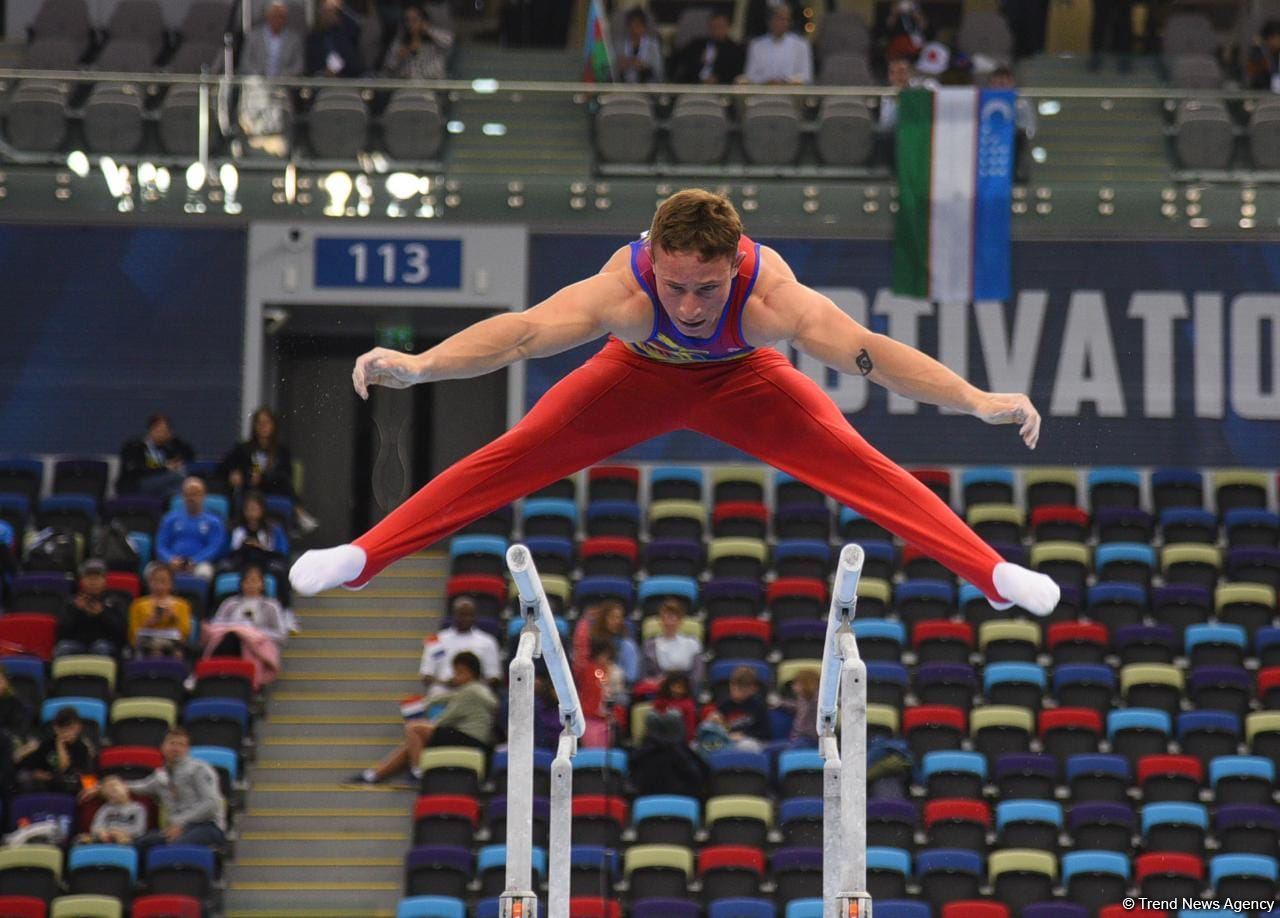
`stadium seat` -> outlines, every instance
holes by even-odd
[[[666,500],[683,500],[700,503],[703,496],[703,472],[699,469],[680,466],[654,467],[649,474],[649,497],[651,504]]]
[[[1072,756],[1097,752],[1103,729],[1102,716],[1098,710],[1086,708],[1059,707],[1042,711],[1039,718],[1039,735],[1045,751],[1061,762]]]
[[[117,694],[123,697],[140,697],[163,698],[177,703],[185,698],[186,692],[183,683],[188,674],[187,667],[182,661],[163,658],[146,658],[126,661],[120,674]]]
[[[1242,854],[1218,854],[1209,860],[1210,887],[1222,898],[1268,901],[1274,899],[1277,880],[1277,862],[1274,856]]]
[[[618,848],[620,838],[628,822],[628,809],[626,800],[615,796],[574,796],[572,806],[572,837],[575,844],[599,846],[612,849]]]
[[[1172,626],[1165,625],[1129,625],[1116,630],[1113,640],[1114,649],[1118,652],[1122,665],[1157,664],[1166,666],[1172,664],[1181,647],[1181,638]]]
[[[1226,568],[1228,580],[1262,585],[1275,589],[1280,588],[1280,548],[1255,546],[1231,548],[1227,554]]]
[[[1215,588],[1222,565],[1221,551],[1212,546],[1189,543],[1165,544],[1161,552],[1161,566],[1166,582],[1171,585],[1188,585],[1211,591]]]
[[[1028,752],[1034,731],[1034,713],[1028,709],[1010,706],[989,705],[976,708],[970,716],[970,733],[975,750],[981,752],[992,762],[999,755],[1015,752]]]
[[[842,540],[861,543],[867,541],[892,541],[892,535],[881,526],[848,507],[841,507],[838,514],[838,530]]]
[[[929,798],[958,797],[978,798],[982,795],[988,772],[986,759],[980,754],[966,751],[934,750],[917,757],[922,760],[921,773]],[[908,709],[903,715],[909,715],[912,709]]]
[[[716,578],[738,578],[752,580],[762,579],[768,563],[768,548],[762,540],[742,538],[713,538],[708,545],[707,558],[712,576]]]
[[[598,535],[585,539],[579,547],[579,556],[582,568],[582,572],[585,577],[616,577],[630,579],[635,575],[639,551],[634,536]]]
[[[32,896],[4,895],[0,897],[0,914],[8,918],[46,918],[48,906],[44,900]]]
[[[962,663],[949,663],[927,662],[916,666],[914,676],[914,687],[919,704],[927,706],[939,705],[969,710],[977,696],[978,680],[972,666]],[[884,663],[879,665],[891,666],[900,664]]]
[[[1275,782],[1276,765],[1272,759],[1258,756],[1224,756],[1209,762],[1209,781],[1214,793],[1214,798],[1219,806],[1237,804],[1270,805]]]
[[[1171,802],[1197,802],[1204,775],[1204,765],[1199,759],[1188,755],[1168,755],[1158,754],[1145,756],[1138,760],[1136,767],[1137,783],[1142,790],[1144,802],[1148,804]]]
[[[63,865],[63,855],[60,847],[44,844],[27,844],[0,849],[0,897],[15,896],[25,896],[48,902],[56,896],[61,880]]]
[[[1056,622],[1049,625],[1046,632],[1046,646],[1052,656],[1055,665],[1078,663],[1101,664],[1109,645],[1109,637],[1107,628],[1099,623],[1081,622]]]
[[[637,843],[675,846],[682,848],[693,848],[695,832],[700,828],[700,806],[694,798],[665,795],[636,797],[632,807],[632,824],[635,830]]]
[[[787,539],[778,542],[773,553],[773,562],[776,575],[781,578],[804,578],[825,579],[830,575],[834,559],[834,554],[829,543],[824,540],[796,539]]]
[[[1068,815],[1068,828],[1076,850],[1098,850],[1129,853],[1131,849],[1131,840],[1137,828],[1133,812],[1128,803],[1116,802],[1089,802],[1074,804]]]
[[[478,618],[494,618],[499,616],[507,597],[507,587],[501,575],[488,574],[456,574],[449,577],[445,585],[445,593],[446,603],[450,605],[459,597],[466,597],[472,600],[476,607],[476,613]]]
[[[468,847],[471,843],[479,824],[479,804],[473,797],[446,795],[419,796],[414,805],[414,844],[419,845],[434,844],[447,846]]]
[[[951,582],[922,580],[911,580],[898,585],[894,593],[893,604],[898,615],[910,628],[924,621],[946,619],[954,609],[956,602],[955,590]]]
[[[1188,696],[1195,708],[1204,709],[1204,713],[1226,712],[1235,719],[1247,712],[1254,693],[1250,672],[1238,666],[1214,666],[1206,665],[1193,668],[1188,681]]]
[[[1001,848],[1044,850],[1053,853],[1057,853],[1059,836],[1063,829],[1063,814],[1061,805],[1055,801],[1027,799],[1002,800],[997,806],[995,816],[996,837]]]
[[[588,537],[613,537],[633,540],[639,537],[640,521],[640,508],[634,501],[612,500],[594,500],[587,506],[586,519],[586,533]]]
[[[905,708],[902,717],[903,733],[915,757],[921,758],[932,752],[959,749],[967,727],[968,717],[963,709],[932,704]]]
[[[774,512],[774,533],[779,540],[797,540],[827,543],[831,534],[831,515],[826,505],[822,503],[793,503],[779,505]]]
[[[979,893],[983,874],[983,858],[980,850],[966,850],[943,847],[932,847],[919,853],[915,860],[915,878],[922,888],[925,897],[936,910],[941,910],[949,903],[977,898]]]
[[[73,708],[84,722],[86,735],[91,737],[100,736],[106,732],[107,706],[101,700],[86,698],[50,698],[43,703],[40,710],[40,721],[42,725],[52,722],[58,711],[65,707]]]
[[[1041,753],[1009,753],[997,757],[992,770],[998,797],[1002,800],[1019,799],[1052,796],[1056,789],[1059,765],[1052,755]]]
[[[1074,850],[1063,855],[1060,865],[1062,880],[1069,899],[1082,905],[1094,912],[1103,906],[1115,903],[1127,893],[1129,887],[1130,865],[1128,856],[1109,851]]]
[[[1041,643],[1040,628],[1028,621],[1016,620],[994,620],[983,623],[978,630],[978,646],[988,664],[1003,662],[1035,663]]]
[[[488,841],[494,844],[505,844],[507,840],[507,798],[505,794],[499,793],[489,798],[486,805],[486,815],[485,824],[488,830]],[[549,842],[550,808],[548,798],[534,796],[532,800],[532,814],[529,832],[535,846],[546,848]],[[440,844],[438,840],[432,839],[432,844]]]
[[[1114,671],[1108,666],[1101,664],[1065,664],[1053,668],[1051,695],[1062,708],[1085,708],[1100,712],[1110,709],[1115,692],[1116,682]]]
[[[940,663],[967,664],[974,645],[973,628],[968,622],[938,621],[927,621],[918,623],[912,630],[912,646],[920,663]],[[985,628],[990,640],[1002,640],[1006,629],[987,627],[997,623],[985,622],[979,629],[980,635]],[[861,651],[863,646],[863,635],[859,628],[859,622],[870,620],[857,619],[854,623],[854,629]],[[1018,628],[1015,633],[1020,637],[1026,635],[1025,629]],[[1025,659],[1025,654],[1019,654],[1015,659]],[[888,659],[897,661],[898,654]],[[864,626],[868,632],[874,629]]]
[[[1075,801],[1116,802],[1127,799],[1127,792],[1132,783],[1132,764],[1122,756],[1114,754],[1086,754],[1074,756],[1067,760],[1064,770],[1065,781],[1070,791],[1071,799]],[[1118,712],[1111,712],[1110,719]]]
[[[630,914],[632,918],[700,918],[701,910],[697,904],[686,899],[677,899],[665,897],[654,897],[632,903]]]
[[[426,795],[438,794],[472,796],[477,794],[484,777],[485,758],[482,750],[466,747],[445,747],[429,748],[423,751],[419,764],[423,774],[421,791]]]
[[[779,755],[777,765],[777,774],[778,784],[783,798],[806,797],[822,797],[822,783],[823,761],[821,756],[816,750],[796,749],[785,749]]]
[[[773,903],[766,900],[747,897],[737,897],[712,901],[707,913],[708,918],[776,918],[776,909]]]
[[[1013,910],[1051,898],[1058,871],[1057,858],[1047,852],[1023,849],[1006,849],[991,853],[987,863],[988,879],[996,898]]]
[[[728,750],[711,753],[707,761],[711,774],[709,792],[711,796],[746,796],[765,797],[768,791],[770,769],[767,756],[762,753]]]
[[[138,855],[135,849],[126,845],[108,844],[81,844],[71,848],[67,859],[66,870],[66,880],[69,892],[74,895],[108,896],[120,900],[129,900],[138,872]]]
[[[413,896],[400,901],[397,907],[396,918],[467,918],[466,904],[462,899],[444,896]]]
[[[408,896],[415,897],[424,896],[462,899],[466,894],[467,886],[472,875],[473,862],[470,852],[464,847],[454,847],[438,845],[426,845],[411,848],[405,857],[405,889]]]
[[[983,682],[983,695],[986,704],[1010,706],[1038,710],[1047,689],[1047,677],[1044,669],[1029,663],[999,662],[990,664],[984,669]]]
[[[1034,541],[1059,541],[1082,542],[1087,539],[1089,530],[1089,515],[1076,506],[1052,504],[1042,504],[1032,508],[1030,516],[1030,527]]]
[[[70,655],[57,658],[52,663],[49,690],[51,697],[80,697],[95,698],[105,702],[110,700],[114,690],[116,678],[116,662],[112,658],[94,655]]]
[[[120,698],[111,705],[111,732],[113,740],[120,745],[159,747],[166,733],[177,721],[177,706],[167,699],[149,698]]]
[[[905,898],[908,880],[912,875],[911,857],[909,852],[895,848],[869,846],[866,851],[867,888],[874,900]]]
[[[1215,544],[1218,536],[1218,520],[1216,515],[1198,507],[1173,507],[1162,512],[1159,519],[1161,535],[1165,544]]]
[[[1241,509],[1266,509],[1267,503],[1268,482],[1266,472],[1241,469],[1218,471],[1212,477],[1214,499],[1219,515],[1224,517],[1229,511]]]
[[[158,894],[185,895],[203,901],[207,900],[212,890],[215,876],[215,854],[210,848],[193,845],[169,844],[155,847],[148,850],[145,857],[145,881],[150,892]]]
[[[512,535],[514,511],[511,505],[507,505],[491,512],[469,523],[460,530],[460,534],[473,534],[496,535],[508,538]]]
[[[1090,501],[1090,507],[1096,514],[1102,507],[1139,507],[1140,500],[1141,477],[1136,470],[1124,468],[1096,468],[1089,471],[1086,485]]]
[[[668,499],[654,501],[649,505],[648,516],[648,533],[651,539],[675,539],[701,541],[708,524],[708,515],[705,507],[701,503],[691,500]]]
[[[1203,857],[1205,848],[1205,839],[1209,825],[1208,813],[1202,804],[1183,802],[1147,803],[1141,810],[1141,832],[1147,851],[1178,852]]]
[[[827,588],[824,581],[804,578],[785,578],[772,581],[766,591],[766,604],[775,623],[795,619],[813,620],[820,618],[827,601]]]
[[[149,895],[133,899],[131,918],[201,918],[201,905],[199,901],[185,896]]]
[[[1253,547],[1275,548],[1280,540],[1280,518],[1275,513],[1259,508],[1239,508],[1226,511],[1223,521],[1228,544],[1230,548]]]
[[[1273,807],[1235,804],[1219,805],[1214,815],[1214,835],[1217,839],[1222,853],[1236,853],[1266,855],[1274,855],[1280,835],[1280,812]]]
[[[687,613],[693,613],[698,607],[698,583],[693,578],[668,576],[652,576],[640,582],[637,595],[637,603],[644,615],[656,615],[659,604],[668,599],[675,599],[683,605]]]
[[[565,577],[573,570],[573,543],[569,539],[547,536],[527,538],[524,542],[540,574]],[[491,563],[492,555],[480,557],[487,563]],[[504,546],[506,540],[500,540]],[[452,542],[458,542],[457,537]]]
[[[52,821],[68,825],[74,824],[76,805],[75,797],[69,793],[53,792],[29,792],[16,794],[10,802],[8,809],[8,823],[11,828],[31,823]]]
[[[1018,542],[1022,540],[1025,521],[1023,511],[1012,504],[984,503],[969,505],[966,511],[966,521],[980,537],[989,543],[1007,543]]]
[[[1120,669],[1120,690],[1126,704],[1131,708],[1152,708],[1163,711],[1171,717],[1178,711],[1185,691],[1185,681],[1183,672],[1172,666],[1159,664],[1127,664]]]
[[[1249,634],[1256,634],[1270,623],[1276,613],[1276,591],[1274,587],[1255,583],[1228,583],[1218,585],[1214,593],[1215,615],[1220,622],[1240,626]]]
[[[915,806],[908,801],[892,799],[872,799],[867,802],[866,815],[866,837],[868,845],[888,848],[913,849],[915,833],[919,827],[919,815]]]
[[[1128,758],[1133,764],[1144,755],[1165,754],[1172,729],[1172,720],[1168,710],[1137,707],[1121,710],[1114,710],[1108,714],[1107,728],[1113,751]],[[1154,670],[1151,677],[1166,680],[1153,683],[1151,695],[1158,699],[1162,698],[1173,682],[1180,684],[1182,674],[1177,672],[1177,679],[1166,670]],[[1146,678],[1145,673],[1139,671],[1130,678]],[[1122,671],[1122,687],[1124,684],[1124,675]]]
[[[647,163],[653,155],[656,128],[651,100],[643,96],[605,94],[599,98],[594,120],[595,150],[604,163]]]
[[[629,884],[629,896],[632,902],[653,898],[685,899],[687,889],[694,875],[694,853],[689,849],[668,845],[641,844],[632,846],[624,852],[623,869]]]
[[[508,544],[505,538],[498,536],[476,535],[459,535],[450,540],[448,552],[449,556],[449,570],[451,575],[466,574],[478,574],[502,577],[506,574],[505,556]]]
[[[932,799],[924,805],[923,823],[931,848],[963,849],[968,852],[986,852],[986,836],[991,826],[991,813],[985,802],[975,799]],[[947,898],[964,898],[953,891]]]
[[[1015,498],[1014,485],[1014,476],[1012,470],[1000,468],[972,468],[964,471],[961,476],[961,491],[965,508],[978,504],[996,503],[1001,504],[1012,504]]]
[[[697,873],[702,885],[703,902],[712,903],[720,899],[742,899],[757,895],[765,872],[765,857],[762,849],[751,846],[743,846],[712,843],[701,849],[697,856]]]
[[[1138,856],[1133,863],[1134,879],[1139,891],[1146,897],[1168,900],[1196,896],[1203,888],[1205,865],[1203,858],[1175,852],[1149,852]]]
[[[124,903],[119,897],[74,894],[55,898],[51,904],[49,914],[50,918],[124,918]]]
[[[16,576],[10,586],[12,611],[24,613],[39,613],[54,616],[60,616],[71,597],[72,582],[63,573],[27,573]]]

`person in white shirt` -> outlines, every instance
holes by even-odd
[[[813,80],[813,64],[812,49],[807,41],[791,31],[792,18],[790,8],[784,5],[773,8],[770,14],[768,33],[751,41],[748,47],[743,82],[757,84],[810,84]]]
[[[640,8],[633,8],[626,14],[624,35],[617,44],[615,51],[620,81],[631,83],[664,82],[664,66],[662,50],[660,44],[649,28],[648,16]]]
[[[241,73],[267,77],[285,77],[302,75],[305,63],[302,36],[287,27],[288,11],[286,3],[276,1],[267,8],[264,24],[246,34],[241,57]]]
[[[420,674],[427,691],[426,698],[432,698],[446,691],[453,677],[452,661],[459,652],[472,652],[480,661],[482,678],[495,686],[501,683],[498,642],[489,634],[474,627],[476,612],[475,602],[467,596],[459,596],[453,600],[450,610],[452,625],[440,630],[426,642],[420,666]]]
[[[661,629],[658,635],[645,641],[642,651],[642,677],[656,679],[671,673],[687,674],[693,691],[697,691],[703,679],[703,646],[697,638],[681,632],[685,617],[685,609],[679,601],[668,599],[659,606],[658,615]]]

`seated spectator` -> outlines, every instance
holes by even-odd
[[[61,708],[54,717],[45,737],[35,745],[24,749],[16,764],[18,785],[21,790],[76,794],[80,791],[82,775],[92,775],[95,756],[94,748],[83,735],[83,722],[75,709]]]
[[[291,632],[298,630],[290,606],[291,588],[288,578],[287,538],[281,527],[268,519],[265,500],[259,492],[249,491],[242,501],[240,518],[231,533],[230,542],[231,551],[218,565],[218,571],[240,572],[249,565],[260,566],[265,573],[274,575],[277,587],[277,598],[283,608],[288,627]]]
[[[168,732],[160,747],[165,764],[143,779],[125,783],[129,791],[154,797],[160,804],[164,829],[145,833],[134,841],[143,860],[149,848],[162,844],[184,844],[218,848],[225,845],[225,804],[216,770],[211,765],[190,756],[191,741],[184,727],[174,726]],[[83,793],[82,798],[104,793],[100,785]]]
[[[78,837],[76,843],[81,844],[93,843],[131,845],[146,832],[147,824],[147,812],[143,805],[131,799],[128,786],[119,776],[111,775],[104,778],[101,783],[101,796],[106,802],[95,813],[88,832]]]
[[[769,28],[766,34],[752,40],[747,49],[745,72],[739,81],[754,84],[782,84],[805,85],[813,82],[813,66],[812,49],[805,39],[791,31],[792,14],[789,7],[782,5],[772,8],[769,18]]]
[[[611,729],[614,719],[610,697],[613,685],[621,679],[620,670],[616,663],[616,648],[611,641],[601,638],[590,638],[586,652],[574,651],[574,679],[585,721],[585,731],[579,743],[585,747],[603,748],[611,745]]]
[[[79,589],[62,615],[57,632],[58,640],[54,655],[89,654],[117,657],[125,643],[125,610],[114,596],[105,594],[107,568],[103,561],[91,558],[80,567]]]
[[[258,690],[275,680],[280,668],[280,647],[287,638],[288,630],[284,611],[278,601],[265,595],[265,580],[262,568],[251,564],[242,571],[240,593],[222,601],[213,618],[201,634],[205,658],[216,656],[238,656],[253,663],[255,668],[254,689]]]
[[[461,652],[473,653],[480,662],[482,677],[495,689],[501,685],[502,673],[499,662],[500,651],[497,641],[488,633],[475,628],[476,608],[474,600],[466,596],[456,596],[450,606],[451,625],[440,630],[425,642],[420,668],[420,674],[429,699],[446,691],[453,678],[452,663]]]
[[[191,573],[206,580],[211,580],[214,572],[213,563],[223,555],[226,536],[225,527],[220,517],[205,510],[206,489],[203,480],[193,476],[187,478],[182,485],[183,508],[168,513],[162,519],[155,540],[155,553],[157,559],[167,564],[177,573]]]
[[[1260,41],[1250,49],[1245,70],[1246,81],[1249,89],[1280,92],[1280,20],[1271,19],[1264,24],[1261,30]]]
[[[614,660],[620,668],[625,688],[629,690],[639,676],[639,655],[634,641],[630,636],[626,619],[626,610],[618,600],[607,600],[584,609],[575,628],[573,643],[574,658],[584,660],[593,655],[590,650],[590,643],[596,639],[607,641],[614,648]]]
[[[689,747],[685,703],[692,707],[691,699],[678,699],[682,685],[687,690],[687,681],[682,675],[670,676],[671,683],[663,687],[670,698],[667,707],[659,709],[658,701],[646,719],[644,737],[632,754],[629,765],[630,780],[639,795],[668,794],[688,796],[698,799],[705,797],[709,780],[709,772],[706,763]]]
[[[453,45],[454,37],[451,31],[431,23],[426,13],[419,5],[407,4],[404,8],[402,26],[387,51],[381,75],[403,79],[438,80],[445,79],[449,53]]]
[[[251,433],[249,439],[234,446],[221,461],[219,469],[237,503],[242,502],[247,492],[253,491],[288,497],[294,503],[294,521],[301,533],[311,533],[319,524],[302,506],[294,490],[292,457],[288,446],[280,441],[277,421],[273,412],[264,406],[255,410],[251,422]]]
[[[644,642],[641,673],[643,678],[661,678],[664,674],[677,673],[687,676],[695,693],[702,682],[704,668],[702,643],[697,638],[680,632],[686,616],[684,606],[676,600],[665,600],[659,605],[658,613],[661,630],[658,635]]]
[[[307,40],[307,71],[310,76],[355,78],[361,76],[366,68],[360,52],[359,24],[344,8],[341,0],[324,0],[317,13],[316,25]]]
[[[760,751],[765,743],[773,740],[769,712],[756,674],[750,667],[742,666],[731,672],[728,698],[705,708],[697,742],[704,752],[714,751],[727,745],[739,751]]]
[[[2,665],[0,665],[0,759],[6,749],[10,754],[30,739],[33,731],[33,713],[29,706],[15,693]]]
[[[899,57],[916,58],[933,36],[927,19],[919,4],[913,0],[899,0],[892,8],[884,27],[885,57],[889,60]]]
[[[141,656],[172,656],[181,658],[191,630],[192,615],[190,605],[186,600],[173,595],[173,574],[167,566],[159,562],[153,562],[147,566],[145,573],[149,593],[133,601],[129,609],[128,636],[129,643]]]
[[[818,743],[817,720],[817,699],[819,687],[819,674],[813,670],[802,670],[791,683],[793,698],[783,703],[783,707],[792,715],[792,725],[788,738],[792,747],[816,747]]]
[[[705,37],[693,39],[676,53],[673,63],[673,81],[681,83],[700,83],[706,85],[733,84],[743,72],[746,57],[741,45],[730,37],[730,17],[722,12],[713,12],[708,21],[708,33]]]
[[[867,772],[868,800],[894,799],[905,800],[910,799],[910,788],[913,772],[913,759],[907,743],[900,739],[875,738],[867,743]]]
[[[273,0],[266,9],[264,23],[245,34],[240,61],[240,74],[270,78],[302,76],[305,62],[302,36],[288,26],[288,6],[283,0]]]
[[[908,88],[912,85],[913,73],[911,59],[907,57],[896,57],[889,60],[887,74],[887,85],[898,91]],[[879,105],[879,116],[878,127],[880,131],[891,134],[896,128],[897,121],[898,103],[896,96],[886,96],[881,98]]]
[[[697,726],[697,717],[690,680],[684,673],[668,672],[662,679],[655,697],[651,713],[661,716],[674,716],[679,718],[686,742],[691,742],[695,737]]]
[[[638,7],[628,11],[625,18],[625,34],[619,38],[615,46],[619,82],[635,83],[664,82],[663,56],[659,39],[651,32],[647,14]]]
[[[148,418],[144,437],[128,440],[121,449],[119,478],[117,482],[117,492],[121,494],[139,493],[167,498],[179,489],[186,473],[186,465],[195,459],[191,447],[173,435],[168,417],[158,413]]]
[[[462,746],[482,749],[488,752],[492,747],[496,715],[499,705],[497,697],[481,677],[481,665],[475,654],[462,651],[451,662],[453,673],[451,691],[436,700],[444,705],[442,713],[432,721],[419,718],[409,720],[404,724],[405,741],[374,768],[357,773],[350,783],[360,786],[377,784],[407,768],[415,782],[422,777],[418,765],[423,749],[429,747]]]

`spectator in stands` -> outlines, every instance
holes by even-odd
[[[218,848],[225,844],[225,804],[216,770],[207,763],[192,757],[190,737],[184,727],[174,726],[168,731],[161,745],[164,765],[142,780],[127,782],[128,789],[135,794],[145,794],[156,798],[160,804],[165,826],[162,830],[148,832],[137,839],[135,843],[143,860],[149,848],[162,844],[184,844]],[[85,792],[85,796],[103,793],[100,786]]]
[[[703,724],[723,729],[731,746],[740,751],[758,751],[773,738],[768,710],[757,675],[750,667],[742,666],[731,672],[728,697],[704,710]]]
[[[678,673],[687,676],[695,692],[703,681],[703,648],[701,642],[694,636],[682,633],[682,627],[685,620],[685,611],[682,603],[669,599],[660,603],[658,611],[660,634],[646,641],[643,645],[641,674],[643,678],[660,678],[665,674]]]
[[[1270,19],[1261,28],[1261,40],[1251,48],[1246,63],[1246,78],[1249,89],[1280,92],[1280,20]]]
[[[889,87],[899,91],[910,87],[913,79],[912,58],[904,56],[898,56],[888,60],[887,81]],[[886,96],[881,98],[879,106],[879,130],[890,134],[896,129],[898,105],[896,96]]]
[[[554,687],[545,671],[540,670],[535,673],[534,690],[534,715],[535,747],[552,750],[557,749],[560,736],[563,730],[558,700]],[[496,726],[501,727],[506,721],[502,717]]]
[[[892,7],[884,28],[885,56],[888,60],[901,57],[914,58],[919,55],[933,35],[927,19],[919,4],[913,0],[900,0]]]
[[[817,698],[819,686],[819,674],[814,670],[803,670],[796,675],[791,684],[793,698],[783,704],[792,716],[792,725],[788,738],[793,747],[815,747],[818,741],[817,726]]]
[[[900,739],[875,738],[868,741],[867,758],[867,773],[868,799],[875,800],[890,799],[909,800],[913,769],[913,760],[908,744]]]
[[[351,14],[343,8],[342,0],[324,0],[317,14],[316,26],[308,37],[307,48],[307,70],[310,76],[352,78],[361,76],[366,68],[360,52],[359,24]]]
[[[415,782],[421,778],[421,771],[418,764],[423,750],[428,747],[463,746],[489,751],[492,747],[496,715],[499,705],[497,697],[481,677],[481,664],[475,654],[463,651],[451,660],[453,672],[450,691],[436,700],[444,705],[443,712],[433,720],[413,719],[404,723],[405,742],[373,769],[366,769],[353,777],[350,783],[360,786],[377,784],[408,767]]]
[[[169,419],[166,415],[157,413],[148,418],[145,436],[127,441],[122,447],[120,461],[120,475],[117,484],[117,493],[140,493],[167,498],[179,489],[186,473],[186,465],[195,459],[191,447],[173,435]]]
[[[718,11],[712,13],[708,21],[708,31],[707,36],[693,39],[677,52],[673,61],[673,81],[683,83],[700,83],[706,85],[733,84],[743,72],[746,57],[741,45],[732,39],[730,33],[731,23],[728,15]]]
[[[264,23],[251,31],[245,37],[241,55],[240,70],[242,74],[272,78],[301,76],[304,70],[305,60],[302,36],[288,26],[288,6],[281,0],[276,0],[267,7]]]
[[[1128,72],[1131,68],[1130,56],[1133,41],[1132,24],[1133,0],[1092,0],[1092,25],[1090,43],[1091,53],[1088,64],[1090,70],[1098,71],[1102,64],[1102,53],[1109,51],[1119,55],[1118,67],[1121,72]]]
[[[89,832],[77,837],[76,844],[94,843],[132,845],[147,830],[147,813],[143,805],[131,799],[128,786],[119,776],[111,775],[104,778],[101,783],[101,796],[107,802],[95,812]]]
[[[614,649],[613,661],[620,667],[623,680],[628,689],[633,686],[639,675],[639,654],[635,643],[629,634],[626,618],[626,611],[621,602],[614,598],[590,605],[582,611],[573,636],[573,659],[586,660],[593,656],[589,646],[594,639],[606,640]]]
[[[660,715],[665,714],[679,717],[686,742],[691,742],[695,736],[698,722],[690,679],[685,673],[669,672],[662,679],[653,703],[652,711]]]
[[[80,567],[79,589],[62,616],[58,629],[58,642],[55,648],[55,656],[74,654],[90,654],[116,657],[125,643],[125,621],[126,611],[115,597],[105,594],[107,568],[103,560],[89,559]]]
[[[83,722],[74,708],[67,707],[59,710],[55,715],[46,736],[33,748],[27,748],[17,763],[18,783],[21,790],[79,794],[81,775],[92,775],[95,755],[93,747],[83,735]]]
[[[202,480],[193,476],[187,478],[182,485],[183,508],[166,514],[162,520],[155,539],[156,558],[168,564],[175,572],[189,573],[206,580],[212,580],[214,563],[223,555],[226,536],[224,524],[219,516],[205,510],[206,487]]]
[[[129,612],[128,637],[130,645],[142,656],[173,656],[181,658],[191,630],[192,614],[190,604],[184,599],[173,595],[173,572],[162,562],[153,562],[147,566],[145,573],[149,594],[132,601]]]
[[[265,578],[262,568],[250,564],[242,571],[240,593],[223,600],[210,623],[201,633],[205,658],[216,656],[236,656],[253,663],[255,672],[253,684],[256,691],[275,680],[280,668],[280,648],[287,638],[288,628],[284,611],[278,601],[265,595]]]
[[[387,51],[383,67],[383,75],[402,79],[439,80],[445,78],[449,52],[453,45],[454,37],[451,31],[431,23],[425,11],[419,5],[405,5],[402,26]]]
[[[745,71],[740,81],[755,84],[810,84],[813,80],[813,66],[812,49],[807,41],[791,31],[792,14],[788,6],[780,5],[771,10],[768,33],[751,41],[747,50]]]
[[[302,506],[293,488],[293,466],[290,450],[280,439],[277,419],[269,407],[264,406],[256,409],[252,416],[250,437],[232,448],[222,460],[219,469],[234,497],[241,503],[247,491],[258,491],[263,493],[288,497],[294,504],[294,520],[303,534],[316,530],[318,523]]]
[[[799,0],[749,0],[745,21],[744,34],[750,40],[765,34],[769,29],[769,22],[771,14],[779,7],[787,8],[793,23],[800,23],[804,17],[804,4]]]
[[[590,638],[585,651],[581,652],[575,647],[574,656],[574,679],[585,721],[585,731],[580,743],[585,747],[606,747],[610,745],[613,711],[610,702],[610,685],[613,680],[612,673],[617,671],[615,645],[607,639]]]
[[[466,596],[456,596],[450,606],[451,626],[442,629],[426,641],[420,665],[420,674],[429,699],[445,691],[453,679],[453,662],[461,652],[471,653],[480,661],[481,675],[495,690],[501,683],[502,673],[499,661],[500,649],[493,636],[475,627],[476,607],[474,600]]]
[[[266,501],[260,493],[251,490],[243,499],[240,518],[232,532],[230,540],[231,551],[218,566],[219,571],[241,571],[249,565],[258,565],[265,573],[275,575],[278,600],[283,608],[289,632],[298,631],[297,624],[290,608],[291,590],[288,578],[287,538],[281,528],[267,517]]]
[[[647,14],[637,6],[628,11],[625,18],[624,35],[617,40],[615,47],[615,55],[618,71],[618,77],[621,82],[634,83],[664,82],[664,70],[662,50],[659,40],[651,31]]]

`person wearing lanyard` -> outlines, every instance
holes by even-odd
[[[1252,48],[1246,67],[1246,74],[1249,88],[1257,90],[1269,90],[1273,92],[1280,92],[1280,20],[1273,19],[1267,21],[1261,31],[1261,42]]]
[[[730,37],[730,20],[726,14],[716,12],[709,17],[707,35],[690,41],[679,52],[674,65],[676,82],[687,83],[718,84],[732,84],[742,72],[744,64],[744,52],[741,46]]]

